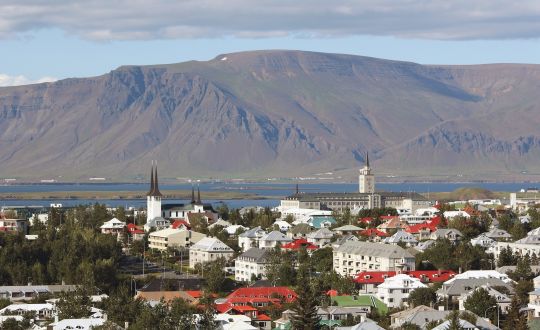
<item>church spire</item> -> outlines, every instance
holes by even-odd
[[[366,167],[370,168],[368,167],[370,167],[369,158],[369,152],[366,152]]]
[[[197,191],[197,204],[202,204],[200,192],[200,188],[198,184]]]
[[[158,182],[157,163],[154,167],[155,162],[153,160],[151,170],[151,175],[150,190],[147,195],[147,196],[160,197],[162,196],[161,192],[159,191]]]
[[[195,199],[195,193],[193,183],[192,185],[192,189],[191,200],[191,204],[195,204],[196,200]]]

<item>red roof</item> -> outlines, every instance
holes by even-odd
[[[421,231],[422,230],[428,230],[431,232],[433,232],[437,230],[437,226],[440,222],[441,218],[437,216],[423,223],[410,226],[406,229],[407,232],[412,233],[417,233]]]
[[[255,319],[258,321],[271,321],[271,318],[265,314],[258,314],[257,318]]]
[[[450,270],[424,270],[420,271],[405,271],[401,273],[420,279],[423,283],[438,282],[444,282],[454,277],[456,273]],[[354,281],[358,283],[365,284],[379,284],[383,283],[386,278],[391,277],[396,275],[396,271],[368,271],[357,274]]]
[[[380,216],[380,219],[383,221],[387,221],[395,219],[397,219],[400,217],[398,216],[392,216],[389,215],[385,216]]]
[[[360,232],[360,235],[372,237],[374,236],[385,237],[389,236],[390,235],[386,233],[379,230],[375,228],[370,228]]]
[[[192,297],[197,299],[202,297],[203,295],[203,291],[199,290],[193,290],[189,291],[185,291],[188,295],[192,296]]]
[[[297,296],[295,292],[291,289],[287,287],[249,287],[245,288],[240,288],[236,290],[228,296],[229,299],[226,301],[230,301],[230,298],[262,298],[268,300],[268,298],[272,298],[276,295],[282,297],[287,302],[293,302]]]
[[[367,224],[371,223],[374,219],[371,217],[363,217],[365,218],[360,218],[358,221],[358,222]]]
[[[338,291],[336,290],[332,290],[334,289],[327,291],[326,294],[327,295],[331,297],[336,296],[338,296]]]
[[[173,230],[174,229],[177,229],[182,226],[186,227],[187,229],[191,229],[190,225],[186,220],[182,219],[175,219],[172,225]]]
[[[298,239],[293,241],[293,242],[288,243],[281,246],[282,249],[286,249],[297,250],[303,247],[304,247],[308,250],[314,250],[318,248],[318,247],[313,244],[302,238],[303,239]]]
[[[222,314],[225,313],[231,309],[231,304],[229,303],[225,303],[221,304],[216,304],[215,307],[216,311],[217,311]]]
[[[237,305],[232,307],[232,309],[233,309],[240,312],[254,311],[258,311],[257,308],[251,307],[253,306],[245,305]]]

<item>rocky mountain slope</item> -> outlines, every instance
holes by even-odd
[[[131,179],[147,173],[151,159],[158,159],[161,174],[166,177],[200,176],[225,178],[234,177],[310,176],[322,172],[336,172],[351,178],[362,164],[365,152],[370,151],[377,174],[422,176],[453,175],[470,175],[476,177],[508,176],[514,173],[540,173],[540,65],[503,64],[460,66],[435,66],[355,56],[294,51],[255,51],[221,55],[210,61],[146,66],[125,66],[98,77],[63,80],[53,83],[0,88],[0,177],[52,178],[77,179],[100,176],[116,179]]]

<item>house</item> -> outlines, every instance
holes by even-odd
[[[207,236],[204,234],[189,230],[167,228],[149,234],[149,248],[158,250],[163,251],[167,250],[169,247],[174,248],[186,248],[196,243]]]
[[[292,242],[292,239],[288,237],[284,234],[278,231],[273,231],[263,236],[259,239],[259,248],[263,248],[268,249],[273,248],[278,245],[282,245],[287,243]]]
[[[333,268],[338,274],[352,276],[360,272],[372,270],[389,271],[415,270],[415,258],[411,253],[396,245],[389,245],[377,243],[365,242],[352,242],[350,241],[343,244],[333,251]]]
[[[30,304],[18,303],[9,305],[0,310],[0,315],[18,315],[22,316],[27,315],[32,315],[32,318],[37,321],[40,321],[52,318],[55,311],[55,306],[49,303]]]
[[[27,285],[25,286],[0,286],[0,299],[7,299],[13,302],[18,302],[31,300],[41,295],[50,294],[57,294],[63,292],[70,292],[76,290],[77,286],[75,285]]]
[[[232,225],[225,228],[224,229],[225,233],[226,231],[228,235],[233,236],[240,232],[244,232],[250,228],[240,225]]]
[[[419,242],[417,246],[414,247],[414,249],[420,252],[423,252],[433,246],[437,242],[434,240],[428,240],[420,242]]]
[[[330,216],[311,216],[308,221],[307,224],[316,229],[327,228],[328,228],[337,223],[337,222],[334,217]]]
[[[194,297],[185,291],[144,291],[140,290],[142,291],[138,291],[134,298],[137,299],[137,298],[142,299],[152,304],[156,304],[162,301],[168,304],[174,300],[179,298],[191,304],[196,305],[199,301],[199,299]]]
[[[339,326],[334,329],[336,330],[384,330],[384,328],[380,327],[377,323],[372,320],[366,318],[362,319],[361,319],[360,323],[356,324],[352,326]]]
[[[143,239],[145,235],[145,231],[140,227],[132,223],[128,223],[126,227],[127,227],[127,231],[128,233],[132,238],[132,240],[139,240]]]
[[[351,225],[346,225],[336,228],[334,228],[333,231],[340,235],[355,234],[363,230],[364,229],[357,226]]]
[[[173,222],[172,223],[170,226],[170,228],[175,229],[191,230],[191,226],[189,222],[183,219],[172,219]],[[207,227],[210,228],[211,226]]]
[[[274,222],[273,227],[277,228],[279,231],[283,232],[287,232],[292,226],[291,224],[285,221],[282,220],[278,220]]]
[[[331,301],[331,305],[333,305],[344,308],[358,308],[362,309],[356,312],[365,316],[366,316],[375,310],[382,315],[384,315],[388,312],[388,308],[384,302],[383,302],[374,295],[336,295],[330,297]]]
[[[421,288],[426,288],[427,286],[418,279],[405,274],[399,274],[392,277],[386,278],[382,284],[377,287],[377,297],[389,307],[399,307],[403,305],[408,306],[408,298],[410,293],[416,289]]]
[[[116,218],[114,218],[106,222],[100,227],[102,235],[103,234],[110,234],[117,235],[123,233],[125,229],[126,225],[126,223],[121,221]]]
[[[505,230],[494,228],[496,229],[491,229],[489,232],[485,233],[485,235],[495,241],[508,241],[512,239],[512,235],[505,231]]]
[[[518,254],[522,256],[527,255],[532,256],[534,253],[536,256],[540,256],[540,236],[534,236],[530,235],[523,238],[514,242],[498,242],[491,248],[490,252],[492,252],[497,260],[502,250],[509,248],[513,254]]]
[[[437,291],[437,296],[444,299],[448,299],[453,301],[458,302],[459,298],[464,295],[479,287],[485,286],[496,287],[504,287],[510,292],[515,292],[511,283],[506,283],[501,280],[497,278],[478,278],[460,279],[456,279],[457,275],[454,278],[444,283],[442,287]]]
[[[258,247],[259,245],[259,240],[267,233],[259,226],[257,227],[256,227],[246,231],[238,236],[238,244],[242,250],[244,252],[248,250],[253,247]]]
[[[463,319],[458,319],[459,323],[459,329],[466,330],[478,330],[479,328],[467,321]],[[451,329],[451,325],[450,320],[445,321],[439,325],[431,329],[434,330],[446,330]]]
[[[354,235],[348,234],[350,235],[345,235],[337,238],[332,244],[332,249],[336,249],[340,246],[347,242],[355,242],[359,241],[358,237]]]
[[[475,292],[482,288],[488,292],[488,294],[496,300],[500,310],[502,314],[507,314],[508,310],[509,310],[512,298],[508,295],[500,292],[494,288],[488,285],[484,285],[479,287],[478,287],[471,291],[464,294],[458,298],[459,306],[459,310],[466,310],[465,303],[470,296]]]
[[[460,241],[463,237],[463,235],[459,230],[455,229],[445,229],[439,228],[429,236],[429,239],[435,240],[440,239],[447,239],[451,242],[455,244]]]
[[[375,228],[369,228],[364,230],[359,233],[362,236],[368,237],[369,240],[373,242],[377,242],[382,240],[384,238],[389,236],[390,235],[385,232],[381,231]]]
[[[416,224],[408,227],[406,229],[407,232],[414,235],[418,240],[424,240],[429,239],[433,232],[437,231],[437,227],[440,222],[440,217],[433,217],[432,219],[423,223]]]
[[[536,318],[540,317],[540,276],[538,276],[533,279],[534,291],[530,292],[529,293],[529,302],[527,306],[529,319]]]
[[[313,231],[313,229],[309,224],[305,223],[300,223],[291,228],[287,233],[287,236],[292,239],[304,238],[308,237],[306,236]]]
[[[194,268],[196,264],[202,264],[222,258],[228,260],[232,258],[234,251],[220,240],[216,238],[208,237],[204,237],[190,247],[189,252],[189,262],[190,268]]]
[[[400,243],[404,244],[409,247],[417,245],[418,242],[412,234],[408,233],[405,231],[399,231],[390,237],[385,238],[382,242],[386,244],[391,244],[396,245]]]
[[[444,218],[450,220],[457,217],[470,218],[470,214],[464,211],[444,211],[443,214]]]
[[[390,216],[386,217],[382,216],[381,219],[386,221],[376,227],[378,230],[388,233],[399,231],[406,229],[407,225],[406,223],[402,222],[400,218],[397,216]]]
[[[334,233],[330,230],[327,228],[321,228],[314,232],[307,234],[307,241],[319,247],[319,248],[331,243]]]
[[[81,319],[67,319],[56,321],[52,323],[47,326],[47,330],[69,330],[73,329],[82,330],[90,330],[104,325],[107,319],[103,318],[93,318],[89,318]],[[122,328],[114,324],[113,329],[122,329]]]
[[[471,245],[475,246],[479,246],[483,248],[489,248],[495,245],[496,241],[486,235],[486,233],[483,233],[478,236],[470,240]]]
[[[268,256],[269,253],[267,249],[252,248],[247,251],[243,253],[235,259],[235,281],[241,281],[248,282],[255,278],[258,279],[266,279],[266,268],[269,263]]]
[[[377,294],[377,286],[383,283],[386,279],[397,275],[397,271],[365,271],[357,274],[354,280],[356,282],[359,289],[359,293],[366,294]],[[418,270],[414,271],[404,271],[403,274],[419,279],[423,284],[441,283],[445,282],[454,277],[456,273],[450,270]]]
[[[318,246],[314,245],[314,244],[309,242],[305,239],[297,239],[289,243],[287,243],[281,246],[282,251],[283,250],[292,250],[296,251],[302,249],[302,248],[306,249],[309,254],[313,251],[318,249]]]
[[[1,212],[0,215],[0,231],[11,232],[19,232],[24,234],[28,234],[29,223],[29,219],[23,219],[13,218],[18,214],[15,212],[11,213]]]

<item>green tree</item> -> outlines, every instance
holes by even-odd
[[[203,311],[200,315],[199,324],[199,329],[204,330],[213,330],[216,328],[216,324],[214,316],[216,311],[214,307],[213,298],[209,293],[205,291],[200,301],[203,307]]]
[[[292,318],[291,322],[292,324],[292,328],[296,330],[316,330],[320,329],[320,319],[317,313],[317,299],[310,282],[308,274],[306,269],[301,269],[299,272],[297,282],[302,284],[297,287],[297,298],[291,309],[296,313]]]
[[[517,281],[518,282],[514,284],[514,290],[517,297],[520,305],[525,305],[528,303],[528,299],[529,299],[528,293],[534,290],[533,280],[528,280],[522,279]]]
[[[497,266],[499,267],[515,265],[515,258],[511,248],[510,247],[506,247],[501,249],[497,262]]]
[[[490,318],[493,323],[497,314],[496,308],[498,308],[496,299],[490,295],[486,289],[480,287],[473,291],[473,292],[467,299],[464,305],[465,309],[477,315],[481,316],[486,315],[486,311],[491,316]]]
[[[527,330],[528,328],[527,322],[527,318],[520,314],[520,309],[521,307],[517,296],[514,295],[509,309],[507,315],[506,319],[503,324],[503,330]]]
[[[204,269],[204,277],[206,285],[206,289],[208,292],[215,293],[223,291],[223,286],[225,282],[226,276],[225,271],[224,273],[224,268],[226,264],[225,259],[221,258],[214,261],[208,262],[203,265]]]
[[[84,289],[80,288],[76,290],[71,292],[64,292],[60,294],[60,298],[57,303],[58,315],[60,319],[83,318],[90,316],[90,312],[91,302],[89,297],[87,293]]]
[[[409,295],[408,302],[414,306],[421,306],[419,305],[432,306],[437,300],[437,296],[435,290],[430,287],[424,288],[418,288],[412,291]]]
[[[447,328],[447,330],[462,330],[463,328],[460,324],[460,315],[459,311],[455,310],[456,311],[452,311],[447,317],[448,322],[449,320],[449,325]]]

